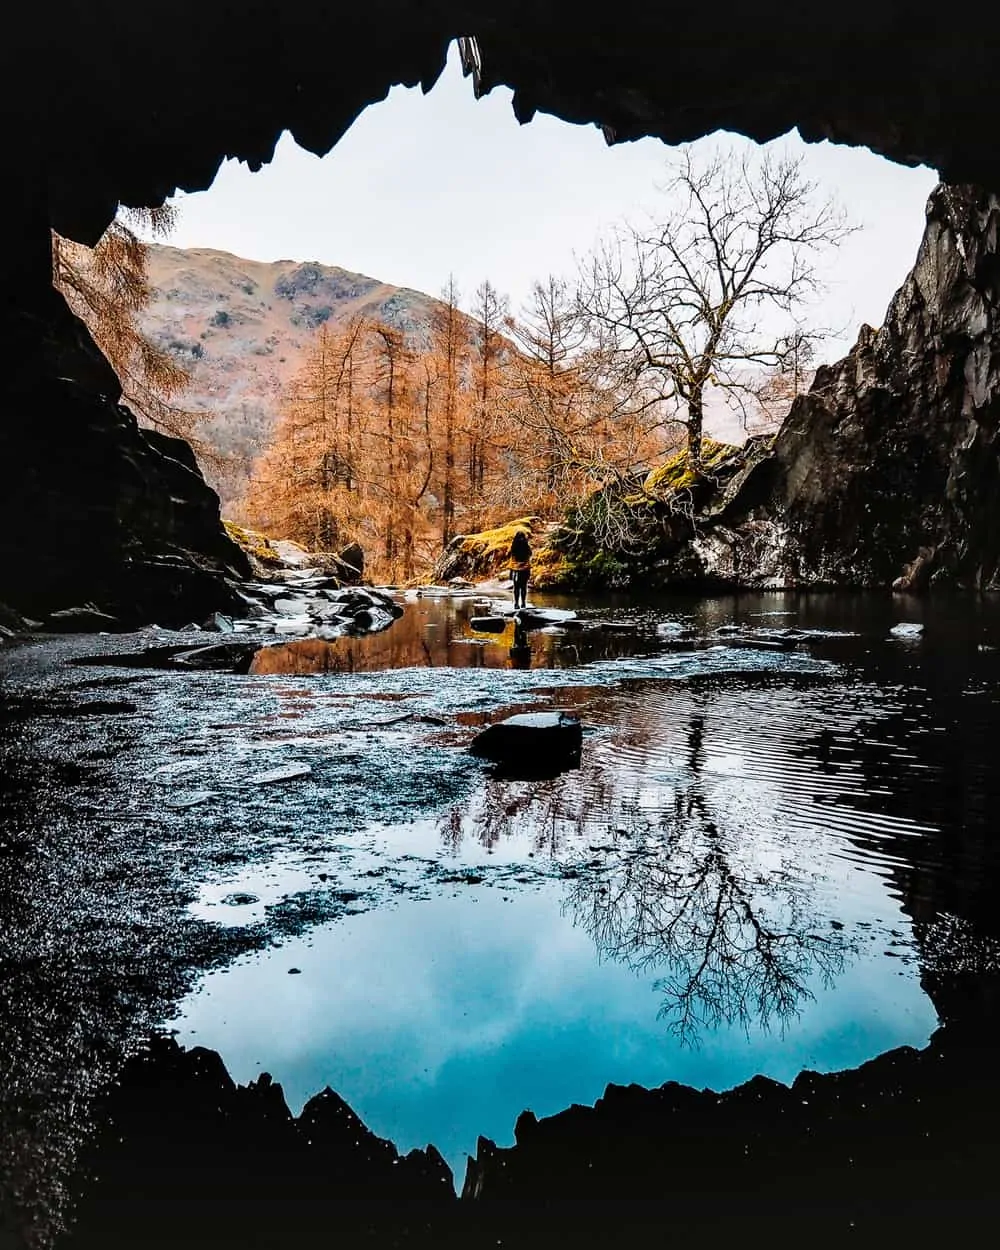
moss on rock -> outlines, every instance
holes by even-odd
[[[741,448],[704,437],[702,443],[700,468],[693,467],[687,446],[649,472],[643,484],[643,493],[661,500],[681,490],[689,489],[706,476],[719,468],[728,460],[741,454]]]
[[[225,519],[223,524],[229,538],[248,555],[266,567],[281,568],[284,563],[273,541],[261,533],[238,525]]]

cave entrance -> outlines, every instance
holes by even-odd
[[[488,281],[499,302],[495,311],[517,317],[532,303],[532,286],[553,276],[571,286],[598,238],[623,219],[662,207],[666,149],[656,138],[608,148],[598,127],[573,126],[540,113],[524,128],[515,120],[510,91],[501,87],[476,102],[462,73],[455,44],[442,77],[428,94],[399,86],[365,111],[331,152],[320,160],[283,135],[271,163],[255,174],[237,161],[226,161],[209,191],[176,197],[178,220],[170,236],[153,244],[148,267],[152,298],[140,317],[144,330],[188,372],[189,384],[177,403],[208,415],[191,428],[206,476],[222,497],[224,514],[252,527],[266,522],[259,507],[246,505],[247,490],[321,334],[339,335],[360,316],[400,332],[403,351],[426,352],[436,302],[450,283],[460,311],[475,320],[477,295]],[[824,261],[825,296],[807,314],[830,330],[813,364],[845,355],[863,320],[875,324],[914,256],[922,224],[921,206],[934,180],[931,171],[896,166],[863,149],[804,144],[794,132],[768,147],[802,159],[805,178],[838,195],[851,218],[865,226]],[[740,443],[748,432],[747,412],[721,390],[709,393],[706,433],[724,443]],[[695,144],[694,151],[717,149],[733,164],[752,156],[756,145],[735,135],[718,135]],[[474,511],[476,525],[502,513],[537,510],[514,491]],[[322,472],[331,478],[351,472],[332,455]],[[768,414],[752,411],[748,428],[768,429]]]

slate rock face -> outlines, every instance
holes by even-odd
[[[47,301],[53,332],[36,345],[36,353],[11,379],[0,404],[0,566],[4,601],[28,615],[41,617],[86,603],[127,625],[155,620],[167,624],[202,618],[215,609],[241,612],[234,582],[250,573],[245,556],[229,541],[220,522],[218,496],[206,485],[187,443],[139,428],[133,414],[119,402],[120,385],[80,321],[70,313],[61,297],[52,291]]]
[[[926,227],[914,268],[891,302],[881,329],[863,328],[849,356],[818,371],[810,391],[795,402],[768,456],[754,460],[702,513],[688,540],[666,555],[657,573],[660,582],[703,580],[739,587],[866,586],[918,591],[937,584],[981,589],[1000,588],[1000,198],[975,187],[938,185],[928,201]]]

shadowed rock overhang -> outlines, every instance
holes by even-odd
[[[95,242],[121,203],[157,204],[174,191],[206,189],[224,157],[238,157],[256,168],[269,161],[284,129],[315,154],[328,151],[366,106],[383,98],[394,84],[432,86],[442,70],[450,40],[465,35],[464,60],[480,93],[502,84],[514,89],[514,113],[524,122],[540,110],[574,122],[600,125],[611,142],[655,135],[672,144],[726,128],[765,142],[796,127],[806,140],[863,144],[893,160],[935,166],[945,181],[1000,185],[1000,161],[991,131],[995,55],[1000,41],[1000,17],[985,9],[972,22],[928,23],[912,6],[878,0],[826,9],[768,0],[752,5],[723,0],[709,12],[697,6],[629,0],[594,10],[555,0],[511,0],[503,6],[459,0],[367,0],[363,5],[300,0],[175,0],[167,7],[94,0],[87,4],[31,5],[5,40],[0,90],[16,146],[15,161],[45,183],[53,227],[83,242]]]

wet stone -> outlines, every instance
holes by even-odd
[[[535,712],[512,716],[486,727],[474,740],[469,749],[473,755],[491,760],[501,765],[534,771],[568,766],[579,759],[582,742],[582,726],[578,718],[562,712]]]
[[[199,805],[215,797],[215,793],[210,791],[193,791],[186,794],[172,795],[163,800],[166,806],[173,809],[185,809]]]
[[[297,779],[309,775],[312,771],[311,766],[303,762],[294,762],[268,771],[258,775],[253,780],[258,784],[272,784]]]
[[[219,612],[215,612],[203,623],[203,628],[208,631],[224,633],[234,632],[234,621],[229,617]]]
[[[507,621],[504,617],[498,616],[481,616],[470,618],[469,624],[472,629],[482,632],[499,633],[503,632],[507,626]]]

